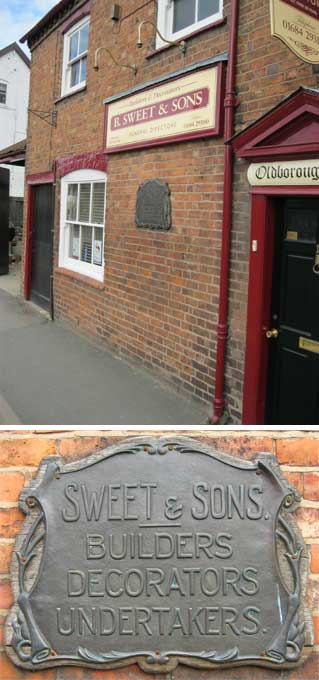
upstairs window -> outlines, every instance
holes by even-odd
[[[191,33],[219,20],[223,17],[223,0],[166,0],[161,5],[159,2],[158,13],[158,26],[160,31],[164,37],[170,40],[178,40]],[[167,44],[158,37],[157,42],[157,48]]]
[[[86,18],[71,28],[64,36],[64,52],[63,63],[62,86],[62,95],[68,94],[82,88],[86,84],[87,68],[87,60],[89,33],[89,20],[86,16]]]
[[[103,282],[104,250],[105,196],[106,190],[106,175],[100,171],[88,170],[79,170],[65,176],[61,181],[61,220],[59,265],[63,267],[99,280]]]
[[[5,105],[7,102],[7,84],[2,82],[0,82],[0,104],[1,104]]]

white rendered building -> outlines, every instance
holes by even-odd
[[[22,141],[26,136],[29,92],[30,70],[30,61],[23,51],[17,43],[13,43],[0,50],[0,150]],[[23,198],[24,192],[24,167],[8,166],[2,165],[10,168],[10,198]]]

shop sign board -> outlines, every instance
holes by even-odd
[[[59,456],[49,457],[42,462],[36,479],[28,483],[20,497],[20,507],[29,516],[15,547],[15,559],[12,570],[13,588],[16,598],[6,624],[6,648],[13,662],[31,670],[71,664],[93,668],[112,668],[137,662],[144,671],[168,673],[180,663],[208,669],[246,663],[280,669],[289,668],[300,661],[307,633],[304,622],[308,620],[301,598],[305,547],[299,533],[288,517],[298,501],[298,494],[282,476],[273,456],[261,453],[252,461],[241,460],[212,450],[192,439],[147,439],[140,437],[67,465]]]
[[[299,58],[306,62],[313,64],[319,64],[319,0],[270,0],[271,14],[271,33],[282,40]]]
[[[319,159],[311,159],[309,160],[301,160],[276,162],[254,163],[249,166],[248,173],[248,180],[251,186],[314,186],[319,187]]]
[[[107,104],[106,125],[106,153],[112,153],[129,149],[140,148],[189,139],[220,134],[221,124],[221,89],[222,63],[207,68],[195,70],[189,74],[143,90]]]

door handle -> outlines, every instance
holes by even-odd
[[[316,248],[316,252],[314,264],[312,269],[314,274],[319,275],[319,244],[317,244]]]
[[[266,331],[266,338],[269,339],[274,339],[278,338],[279,333],[278,329],[273,328]]]

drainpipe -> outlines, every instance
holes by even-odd
[[[225,105],[225,124],[224,179],[222,237],[222,242],[220,276],[220,287],[219,314],[217,332],[217,346],[215,390],[213,405],[214,409],[211,423],[218,424],[225,409],[224,388],[225,362],[227,345],[228,329],[228,307],[231,233],[232,221],[233,175],[233,153],[232,146],[228,143],[234,133],[234,116],[236,107],[238,103],[235,91],[235,76],[237,52],[239,16],[239,0],[231,0],[231,22],[229,44],[229,52],[226,82]]]
[[[52,219],[51,240],[50,251],[51,249],[50,259],[51,263],[50,280],[50,303],[49,312],[51,321],[54,321],[54,265],[54,249],[55,215],[56,186],[57,180],[57,164],[55,159],[53,162],[53,171],[54,175],[52,195]]]

